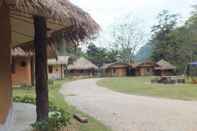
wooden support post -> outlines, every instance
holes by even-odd
[[[48,85],[47,66],[47,28],[46,21],[44,17],[36,16],[34,16],[34,23],[35,37],[34,41],[35,53],[35,71],[36,89],[36,96],[37,114],[37,121],[47,120],[48,118]]]
[[[10,112],[12,97],[11,78],[11,55],[10,51],[11,37],[11,30],[9,16],[9,10],[5,3],[3,2],[0,7],[0,16],[1,20],[0,21],[0,124],[3,124],[6,120],[9,110]]]

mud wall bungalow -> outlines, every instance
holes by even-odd
[[[11,62],[12,76],[11,74],[12,81],[12,85],[15,86],[21,85],[28,86],[33,86],[35,82],[34,70],[35,68],[35,61],[33,48],[31,44],[25,45],[21,44],[23,45],[17,46],[11,49],[11,55],[12,57]],[[57,51],[49,46],[47,48],[47,54],[50,60],[51,59],[57,58]]]
[[[97,74],[98,68],[97,66],[90,61],[83,57],[81,57],[74,61],[73,62],[72,64],[68,65],[67,70],[68,70],[68,74],[72,76],[87,76],[91,77]]]
[[[67,56],[58,56],[57,59],[48,59],[48,78],[53,80],[62,79],[65,77],[64,71],[65,73],[65,67],[67,66],[69,59],[69,57]]]
[[[167,75],[171,76],[172,75],[176,75],[176,66],[175,66],[164,60],[159,60],[161,61],[157,62],[155,68],[154,66],[154,71],[155,75],[163,76],[167,76]]]
[[[128,70],[129,66],[128,64],[116,62],[117,63],[104,64],[101,68],[102,76],[111,77],[120,77],[127,76],[128,74]]]
[[[20,48],[15,48],[11,50],[12,58],[11,69],[12,67],[12,84],[15,85],[25,85],[29,86],[33,85],[34,81],[34,68],[33,70],[34,66],[33,54],[31,53],[26,52]]]
[[[149,76],[154,75],[154,71],[155,63],[150,61],[146,61],[146,62],[139,63],[137,64],[133,64],[132,67],[135,73],[133,73],[137,76]]]

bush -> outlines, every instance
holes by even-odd
[[[62,128],[68,126],[66,125],[70,124],[70,121],[71,117],[70,113],[66,112],[65,110],[58,107],[50,101],[49,102],[49,117],[48,121],[38,121],[32,124],[32,126],[35,130],[42,131],[56,131]],[[16,97],[13,98],[14,102],[18,102],[25,103],[34,104],[36,103],[35,98],[27,96],[21,97],[16,96]]]
[[[70,119],[70,114],[63,111],[64,112],[54,111],[53,112],[49,112],[49,117],[48,121],[41,121],[35,122],[33,125],[32,123],[32,127],[36,130],[41,131],[58,131],[58,130],[63,128],[67,126],[70,122],[69,123]]]
[[[24,103],[35,104],[36,103],[35,98],[28,96],[21,97],[17,96],[13,98],[13,101],[16,102]]]

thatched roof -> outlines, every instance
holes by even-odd
[[[99,30],[99,25],[92,19],[90,15],[78,7],[72,4],[69,0],[0,0],[2,5],[2,1],[5,1],[8,6],[9,6],[10,10],[10,17],[12,29],[12,44],[15,45],[28,42],[33,40],[34,37],[33,22],[32,16],[42,16],[46,18],[47,18],[48,37],[50,37],[54,39],[58,39],[57,34],[64,32],[65,38],[74,41],[80,41],[89,38]]]
[[[161,60],[156,63],[157,67],[155,67],[155,70],[174,70],[177,68],[168,62],[164,60]]]
[[[74,63],[68,66],[68,70],[88,70],[92,69],[96,70],[99,68],[97,66],[90,61],[82,57],[80,58],[73,62]]]
[[[27,52],[22,49],[23,48],[18,47],[16,48],[11,49],[11,55],[14,57],[18,57],[16,56],[23,57],[28,57],[33,56],[32,52]]]
[[[105,64],[100,68],[104,70],[111,68],[119,68],[122,67],[120,68],[124,67],[128,67],[129,65],[125,63],[117,62],[113,62],[115,63],[111,63]]]
[[[48,65],[67,65],[69,62],[69,58],[71,57],[67,56],[58,56],[57,59],[48,59]]]
[[[25,56],[31,54],[33,57],[35,53],[33,44],[31,43],[23,43],[25,44],[21,44],[16,46],[12,48],[12,56],[16,56],[13,54],[22,54],[18,56]],[[56,49],[52,46],[54,45],[48,45],[47,48],[47,57],[50,58],[57,58],[57,54],[58,54]]]
[[[155,62],[153,62],[148,60],[143,62],[137,63],[134,64],[134,65],[136,68],[143,67],[141,68],[146,67],[151,67],[155,66]]]

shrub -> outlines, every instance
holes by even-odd
[[[35,104],[36,103],[35,98],[28,96],[21,97],[17,96],[13,98],[13,101],[16,102],[24,103]]]

